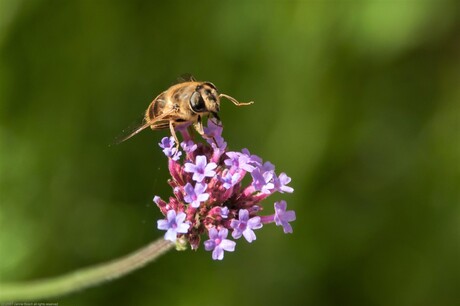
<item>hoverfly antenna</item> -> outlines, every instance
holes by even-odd
[[[250,105],[254,103],[254,101],[246,102],[240,102],[238,101],[234,98],[228,95],[224,94],[219,94],[220,99],[222,97],[227,99],[237,106],[243,106]]]

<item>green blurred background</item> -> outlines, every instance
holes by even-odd
[[[145,268],[119,280],[66,297],[47,299],[65,305],[460,305],[460,10],[456,1],[238,1],[216,2],[92,1],[0,0],[0,281],[18,281],[53,276],[124,255],[163,235],[155,226],[160,214],[152,202],[153,195],[169,196],[166,161],[156,143],[169,132],[146,131],[121,145],[109,146],[122,131],[138,119],[153,97],[172,84],[177,76],[188,71],[201,80],[212,81],[221,91],[240,99],[257,101],[252,107],[238,108],[225,101],[220,115],[225,125],[224,136],[233,150],[246,147],[291,175],[295,193],[270,197],[265,204],[271,208],[275,200],[284,199],[297,214],[293,235],[284,235],[280,227],[268,226],[258,232],[254,244],[238,241],[236,252],[227,253],[223,262],[213,262],[208,251],[171,252]]]

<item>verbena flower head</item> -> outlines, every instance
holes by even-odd
[[[208,126],[204,128],[206,136],[206,142],[194,142],[186,129],[180,130],[185,140],[180,144],[184,152],[178,151],[173,137],[164,137],[159,145],[168,159],[168,166],[171,176],[168,182],[173,189],[174,196],[167,201],[155,196],[154,201],[166,218],[158,221],[158,229],[166,230],[165,239],[175,241],[178,249],[182,249],[186,244],[190,244],[191,248],[195,250],[199,247],[201,239],[204,239],[205,250],[212,251],[212,259],[217,260],[222,260],[224,256],[224,251],[231,252],[235,250],[236,242],[227,238],[229,231],[234,240],[243,237],[250,243],[257,239],[254,230],[261,229],[264,224],[273,223],[278,226],[282,226],[284,233],[292,233],[290,222],[294,221],[296,217],[294,211],[286,211],[287,205],[285,201],[276,202],[271,214],[265,215],[263,202],[267,197],[276,192],[285,193],[293,193],[293,188],[288,185],[292,179],[284,173],[276,174],[274,165],[269,162],[264,162],[259,156],[253,155],[245,148],[240,152],[227,150],[227,145],[222,136],[222,127],[213,120],[208,120]],[[251,182],[245,186],[242,181],[246,177],[251,177]]]

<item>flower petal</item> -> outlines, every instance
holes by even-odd
[[[221,238],[219,239],[224,240],[228,235],[228,230],[226,228],[222,228],[218,233],[216,238]]]
[[[194,191],[196,195],[200,195],[201,194],[207,189],[207,185],[204,183],[197,183],[195,186]]]
[[[242,221],[248,221],[249,217],[249,213],[248,210],[244,209],[240,209],[239,212],[239,219],[240,223]]]
[[[207,162],[206,156],[202,155],[198,155],[197,157],[196,155],[196,159],[195,164],[197,168],[204,168],[206,166]]]
[[[252,218],[248,221],[248,227],[252,229],[259,229],[263,226],[261,222],[261,218],[258,216],[256,216]]]
[[[214,239],[219,238],[218,232],[216,228],[212,227],[209,231],[209,237],[210,239]]]
[[[173,209],[172,209],[168,211],[167,214],[167,219],[169,223],[173,221],[175,221],[176,213]]]
[[[285,212],[283,216],[283,220],[284,220],[289,222],[294,221],[296,220],[296,216],[295,211],[289,211]]]
[[[210,251],[214,249],[215,248],[215,244],[214,240],[211,239],[204,242],[205,249],[206,251]]]
[[[253,230],[249,228],[247,228],[243,231],[243,235],[248,242],[250,243],[255,240],[256,240],[256,236]]]
[[[235,239],[238,239],[242,236],[243,232],[239,230],[236,227],[232,233],[232,237]]]
[[[184,166],[184,170],[185,172],[189,172],[190,173],[195,172],[196,166],[192,163],[185,163]]]
[[[175,220],[178,225],[184,222],[185,218],[186,218],[186,214],[182,212],[179,212],[176,216]]]
[[[197,198],[198,201],[200,202],[204,202],[208,200],[209,198],[209,194],[205,193],[204,194],[200,194]]]
[[[212,256],[213,259],[216,260],[222,260],[224,256],[224,251],[220,246],[216,246],[213,251]]]
[[[292,227],[289,223],[285,222],[287,223],[283,223],[283,229],[284,233],[292,233],[293,231]]]
[[[176,229],[178,233],[183,233],[183,234],[187,233],[189,228],[190,228],[190,224],[186,223],[182,223],[176,228],[178,229]]]
[[[158,220],[157,223],[157,228],[161,230],[168,230],[169,228],[169,222],[167,220],[161,219],[163,220]]]
[[[170,241],[175,242],[177,238],[177,234],[175,230],[171,229],[169,229],[166,233],[164,237],[165,240],[169,240]]]
[[[233,252],[235,250],[236,242],[233,241],[228,239],[221,240],[220,247],[226,251]]]

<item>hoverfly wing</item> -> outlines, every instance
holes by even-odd
[[[152,123],[148,122],[150,123],[145,122],[144,116],[142,114],[142,117],[134,122],[126,128],[122,130],[122,132],[116,137],[115,138],[112,144],[113,145],[118,145],[123,142],[127,140],[140,132],[146,128]]]
[[[188,73],[185,73],[176,78],[176,84],[188,82],[196,82],[196,80],[194,76],[192,74]]]
[[[169,127],[169,120],[165,118],[170,115],[177,110],[173,109],[160,115],[151,120],[147,121],[144,117],[141,124],[132,124],[133,127],[123,130],[120,136],[116,138],[114,144],[119,144],[127,140],[136,135],[148,127],[152,127],[152,129],[163,129]],[[168,120],[167,123],[161,122]]]

